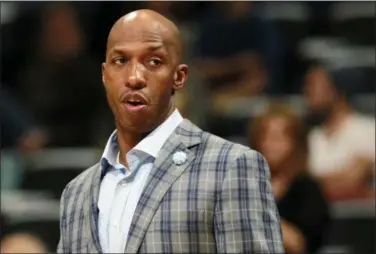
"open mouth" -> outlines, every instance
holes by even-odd
[[[147,99],[146,99],[141,95],[137,93],[129,93],[124,97],[122,101],[128,110],[133,111],[137,111],[142,109],[146,107],[148,103]]]
[[[143,102],[139,101],[127,101],[126,104],[128,104],[128,105],[136,107],[137,106],[141,106],[145,105]]]
[[[146,107],[146,103],[142,101],[138,100],[129,100],[125,102],[125,104],[127,108],[129,111],[133,111],[133,112],[141,110],[145,108]]]

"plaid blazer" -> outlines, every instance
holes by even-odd
[[[283,254],[284,250],[278,210],[274,199],[270,182],[270,173],[267,163],[261,154],[244,146],[230,142],[201,130],[189,121],[185,119],[168,139],[156,159],[132,221],[124,253],[228,253]],[[58,253],[102,253],[99,241],[97,221],[98,213],[97,203],[102,176],[98,164],[86,170],[70,182],[62,192],[60,214],[60,239],[57,250]],[[183,165],[174,165],[172,155],[177,151],[184,151],[187,155],[187,159]]]

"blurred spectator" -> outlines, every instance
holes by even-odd
[[[49,131],[50,141],[49,146],[89,145],[91,141],[90,132],[94,115],[105,103],[101,88],[100,64],[89,57],[85,50],[85,36],[81,30],[76,11],[67,4],[55,3],[47,6],[44,11],[41,25],[40,38],[35,53],[28,64],[28,68],[21,73],[19,77],[18,89],[22,100],[35,115],[38,122]]]
[[[21,107],[17,101],[7,92],[3,90],[0,95],[0,122],[2,127],[1,132],[1,146],[2,148],[10,146],[14,146],[18,147],[21,152],[26,153],[33,152],[44,146],[48,139],[44,131],[39,128],[36,124],[33,118],[29,112],[25,109]]]
[[[210,11],[200,23],[201,31],[197,43],[197,50],[196,55],[198,67],[210,89],[218,101],[219,107],[224,106],[228,103],[228,98],[245,97],[254,95],[264,91],[273,92],[278,92],[281,87],[280,80],[280,68],[282,54],[281,47],[282,43],[278,33],[272,24],[256,14],[257,12],[256,5],[251,2],[235,2],[216,3],[215,7],[211,13]],[[222,102],[226,98],[227,103]]]
[[[16,232],[18,233],[13,233],[6,236],[2,239],[1,246],[1,253],[47,253],[48,251],[47,247],[41,239],[35,235],[25,232]]]
[[[3,237],[4,235],[4,228],[6,228],[7,224],[6,218],[3,213],[0,213],[0,242]]]
[[[194,4],[187,2],[164,1],[163,1],[146,1],[144,6],[148,9],[154,10],[155,11],[166,17],[167,17],[175,22],[181,22],[189,17],[192,12],[192,10],[194,6]]]
[[[298,117],[288,108],[277,103],[272,103],[266,112],[252,121],[250,131],[250,141],[252,148],[257,150],[265,156],[271,170],[271,180],[280,215],[286,253],[314,253],[321,247],[327,228],[330,217],[328,205],[319,185],[312,177],[307,174],[306,161],[307,152],[306,137],[305,132]]]
[[[360,85],[362,81],[362,75],[354,69],[335,69],[323,63],[314,63],[310,67],[306,76],[304,91],[309,110],[308,118],[316,125],[309,134],[309,164],[311,172],[316,176],[322,184],[328,197],[333,200],[340,199],[361,198],[375,196],[372,185],[373,167],[375,160],[375,121],[372,117],[367,117],[355,111],[348,101],[348,96],[352,94],[353,89]]]
[[[44,147],[48,140],[47,133],[37,125],[31,113],[20,104],[9,92],[2,90],[0,94],[0,110],[1,138],[0,143],[1,149],[5,148],[6,150],[1,150],[1,190],[12,189],[18,188],[21,181],[21,176],[23,172],[23,156],[31,154]]]
[[[29,52],[33,51],[33,45],[29,42],[35,39],[35,30],[37,26],[37,22],[40,15],[39,9],[43,4],[43,2],[1,2],[1,41],[0,45],[1,51],[1,76],[2,88],[5,85],[11,87],[16,80],[17,75],[22,67],[25,63],[27,58],[25,57]]]

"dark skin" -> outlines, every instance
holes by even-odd
[[[170,20],[151,10],[138,10],[125,15],[116,22],[110,32],[107,43],[106,61],[102,65],[102,77],[106,92],[109,105],[114,115],[117,130],[120,149],[120,162],[128,167],[125,155],[150,132],[170,116],[175,109],[174,100],[174,92],[184,87],[188,72],[188,66],[182,63],[182,48],[179,30]],[[142,98],[142,108],[135,110],[127,104],[126,100],[133,97]]]

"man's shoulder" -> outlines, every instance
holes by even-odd
[[[205,165],[205,170],[213,170],[217,173],[226,175],[227,174],[238,174],[236,172],[248,172],[252,171],[254,175],[265,174],[269,177],[270,175],[268,163],[263,155],[256,150],[244,145],[218,136],[208,132],[203,132],[203,142],[198,151],[200,161],[199,165]]]
[[[256,151],[244,145],[224,138],[216,135],[208,131],[202,129],[187,119],[184,123],[186,124],[181,127],[185,130],[184,136],[192,136],[196,138],[199,137],[201,145],[200,144],[199,148],[204,156],[209,155],[214,159],[213,155],[218,154],[222,156],[229,155],[233,158],[237,155],[246,154],[252,154],[256,153]]]
[[[250,147],[244,145],[218,136],[212,133],[204,131],[203,134],[204,144],[202,147],[206,153],[212,154],[216,154],[220,157],[225,156],[230,157],[234,160],[242,156],[251,157],[258,155],[259,153],[255,150]]]

